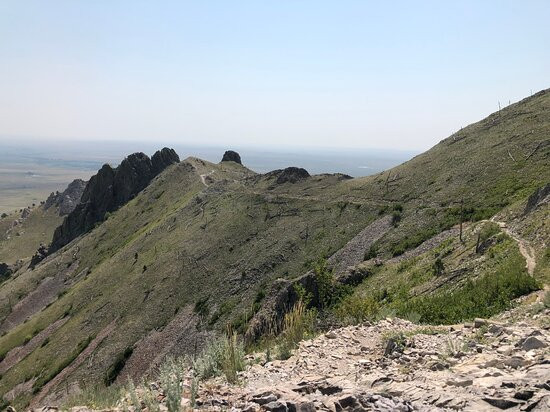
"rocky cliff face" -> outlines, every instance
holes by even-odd
[[[173,149],[165,148],[155,153],[151,159],[143,153],[135,153],[124,159],[118,167],[114,168],[106,163],[90,180],[86,186],[82,195],[81,201],[72,212],[67,215],[62,225],[56,229],[49,249],[49,253],[56,251],[77,237],[93,228],[96,223],[102,221],[105,217],[106,213],[114,211],[130,200],[150,183],[152,179],[170,165],[179,162],[179,157]]]
[[[52,207],[56,207],[60,216],[64,216],[67,215],[73,211],[79,203],[87,183],[80,179],[74,179],[63,192],[52,192],[45,202],[43,208],[47,210]]]

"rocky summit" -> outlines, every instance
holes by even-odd
[[[223,162],[227,162],[231,161],[240,164],[242,164],[240,155],[236,152],[231,150],[229,150],[224,153],[224,154],[221,161]]]

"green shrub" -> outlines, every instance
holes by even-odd
[[[482,242],[499,233],[500,233],[500,228],[496,223],[490,222],[486,222],[483,226],[480,231],[479,238],[480,242]]]
[[[363,261],[364,260],[369,260],[377,257],[377,247],[375,243],[370,246],[370,248],[365,252],[364,257]]]
[[[465,285],[456,291],[448,291],[443,293],[404,300],[395,303],[399,316],[411,312],[420,313],[422,322],[434,324],[450,324],[472,319],[476,317],[489,317],[510,307],[513,299],[529,293],[539,288],[537,281],[526,273],[523,257],[517,252],[502,261],[494,272],[486,275],[479,279],[467,281]]]
[[[159,376],[159,383],[165,395],[165,400],[166,406],[169,412],[180,412],[181,407],[180,405],[183,388],[183,380],[185,376],[186,366],[183,359],[168,358],[160,367]]]
[[[205,348],[197,358],[193,360],[193,368],[196,377],[201,380],[224,374],[227,380],[231,383],[235,383],[237,379],[237,372],[244,370],[245,365],[244,356],[245,354],[243,345],[241,341],[237,339],[237,335],[230,330],[227,336],[213,340]]]
[[[345,323],[361,323],[375,318],[380,308],[378,300],[370,295],[365,297],[354,294],[346,297],[342,301],[335,309],[335,312],[338,318]]]
[[[335,281],[332,271],[326,266],[326,260],[321,260],[314,265],[314,272],[318,288],[319,308],[322,310],[330,307],[338,303],[343,298],[351,292],[351,287],[339,283]]]
[[[402,218],[402,216],[401,212],[397,211],[393,211],[392,213],[392,217],[391,224],[395,227],[397,227]]]
[[[313,334],[314,330],[314,325],[316,314],[314,310],[308,310],[305,304],[300,300],[294,305],[293,309],[286,314],[283,321],[282,331],[279,337],[278,350],[278,355],[279,359],[286,359],[291,356],[291,351],[296,348],[300,341]]]
[[[444,265],[442,259],[439,257],[437,257],[434,262],[433,267],[433,271],[435,276],[440,276],[444,271]]]
[[[61,410],[67,410],[77,406],[85,406],[95,410],[102,409],[113,409],[123,394],[120,387],[115,384],[107,388],[97,385],[95,386],[86,386],[78,393],[70,395],[63,403],[61,406]]]

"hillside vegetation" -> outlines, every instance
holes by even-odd
[[[34,270],[22,268],[0,286],[0,371],[0,395],[15,406],[54,404],[78,387],[116,385],[130,377],[135,380],[154,372],[167,355],[198,354],[206,341],[229,326],[242,335],[273,300],[273,288],[278,278],[293,282],[310,270],[325,283],[315,285],[317,298],[328,290],[338,290],[338,298],[323,300],[322,321],[351,322],[392,313],[414,316],[419,322],[448,323],[493,314],[508,307],[511,299],[540,287],[547,278],[547,226],[541,226],[533,216],[547,218],[544,205],[531,211],[525,219],[521,218],[527,197],[550,180],[550,92],[543,91],[461,130],[423,154],[391,170],[367,178],[351,179],[342,175],[306,175],[299,168],[260,175],[231,160],[215,164],[191,157],[168,167],[118,210],[107,213],[94,227],[43,260]],[[539,263],[533,279],[527,272],[518,243],[503,229],[482,221],[500,213],[518,225],[514,232],[530,239]],[[338,277],[352,270],[362,280],[342,287],[332,285]],[[484,251],[478,250],[477,233],[485,230]],[[476,307],[464,303],[481,299],[489,303]],[[447,304],[451,292],[462,298]],[[436,242],[421,245],[439,235]],[[463,222],[462,242],[458,237]]]

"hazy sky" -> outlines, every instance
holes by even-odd
[[[60,1],[0,0],[0,140],[12,135],[65,139],[107,139],[158,140],[198,144],[301,145],[425,149],[460,128],[498,109],[498,100],[503,105],[550,86],[550,1],[517,0],[513,1],[323,1],[319,0],[239,1],[154,1],[76,0]]]

